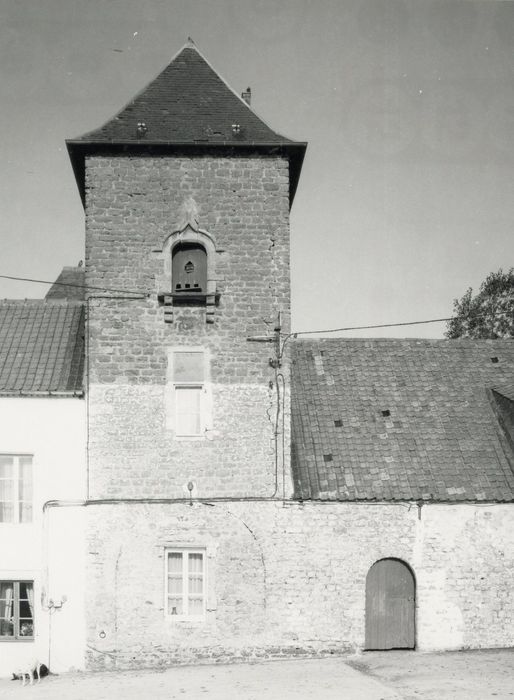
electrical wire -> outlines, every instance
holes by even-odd
[[[116,292],[120,293],[141,295],[141,298],[145,298],[150,296],[149,292],[138,290],[130,290],[87,285],[69,282],[64,282],[41,280],[39,279],[25,278],[0,274],[0,278],[9,280],[22,281],[45,284],[86,289],[91,290],[109,292]]]
[[[358,330],[364,330],[418,325],[441,322],[446,322],[459,319],[459,316],[448,317],[433,319],[383,324],[375,324],[359,326],[345,327],[304,331],[298,331],[287,334],[280,334],[285,336],[285,342],[288,338],[300,335],[331,333]],[[122,294],[129,294],[140,295],[142,299],[149,297],[151,293],[147,291],[121,289],[79,284],[70,282],[61,282],[19,277],[0,274],[0,278],[12,280],[79,288],[98,291],[111,292],[116,292]],[[483,316],[491,316],[490,311],[482,314],[473,314],[473,318],[479,318]]]
[[[319,330],[305,331],[300,331],[289,334],[294,336],[299,335],[322,333],[328,333],[344,331],[374,329],[378,328],[395,327],[403,326],[418,325],[439,322],[444,322],[459,318],[460,317],[446,317],[448,318],[443,318],[406,322],[402,322],[383,324],[378,324],[359,326]]]
[[[358,326],[336,328],[305,331],[298,331],[287,334],[281,334],[284,338],[280,352],[280,360],[283,356],[284,348],[287,342],[291,337],[295,338],[300,335],[320,334],[324,334],[347,331],[362,330],[408,326],[427,324],[441,322],[447,322],[455,320],[467,320],[460,316],[453,316],[442,318],[404,322],[399,322],[384,324],[377,324]],[[473,319],[482,317],[491,316],[491,312],[487,312],[480,314],[473,314]]]

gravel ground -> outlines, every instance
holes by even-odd
[[[514,648],[500,650],[480,650],[431,654],[395,651],[385,652],[366,652],[362,655],[349,661],[353,667],[395,689],[406,700],[484,700],[492,697],[498,700],[514,700]]]
[[[111,700],[116,697],[125,700],[174,700],[204,700],[289,700],[315,697],[321,700],[401,700],[401,696],[378,681],[365,675],[347,665],[342,657],[319,660],[300,660],[276,661],[268,663],[177,667],[162,672],[154,671],[139,671],[86,674],[66,674],[44,678],[39,685],[21,687],[19,682],[0,680],[0,698],[4,700],[33,698],[39,700]]]
[[[497,700],[514,700],[514,650],[488,650],[431,654],[412,652],[367,652],[359,656],[321,659],[275,661],[266,663],[177,667],[163,671],[149,670],[139,671],[65,674],[42,679],[40,684],[22,687],[19,682],[0,680],[0,699],[4,700],[32,698],[36,700],[110,700],[117,697],[126,700],[188,700],[291,700],[295,699],[340,700],[482,700],[490,698]]]

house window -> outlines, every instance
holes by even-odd
[[[25,523],[32,522],[32,457],[25,455],[11,455],[1,454],[0,459],[0,523]]]
[[[172,275],[173,293],[183,295],[206,294],[207,290],[207,254],[205,249],[200,245],[196,243],[185,242],[179,243],[173,248],[172,257]]]
[[[199,619],[205,614],[205,549],[196,549],[182,548],[166,550],[166,609],[167,615],[184,619]]]
[[[173,377],[175,404],[175,432],[177,436],[189,437],[202,436],[205,430],[205,420],[203,415],[205,372],[204,353],[200,351],[178,351],[173,353]]]
[[[8,581],[2,580],[0,584],[0,641],[32,640],[34,636],[34,598],[32,581]]]

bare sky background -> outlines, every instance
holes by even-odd
[[[0,274],[54,280],[64,265],[74,265],[84,257],[84,215],[64,142],[102,125],[165,67],[190,36],[221,76],[238,92],[251,85],[253,107],[274,129],[289,137],[310,142],[291,217],[293,330],[310,330],[451,316],[453,297],[460,297],[469,285],[477,288],[489,272],[514,265],[514,3],[509,1],[431,0],[0,0],[0,163]],[[444,323],[349,335],[442,337]],[[0,280],[0,298],[42,297],[47,286]]]

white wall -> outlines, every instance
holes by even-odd
[[[83,563],[84,541],[81,508],[47,509],[43,514],[43,504],[50,500],[84,500],[86,491],[85,401],[77,398],[0,398],[0,453],[33,455],[34,497],[33,523],[13,525],[0,522],[0,580],[34,580],[34,598],[35,638],[33,642],[0,642],[0,677],[9,675],[26,660],[35,657],[45,663],[57,643],[51,664],[54,671],[82,666],[83,648],[83,636],[76,621],[84,619],[84,570]],[[50,621],[46,603],[50,597],[57,601],[64,593],[69,599],[61,609],[54,612]],[[56,633],[58,629],[59,636],[67,639],[67,645],[59,644]],[[49,643],[49,622],[53,629],[51,647]]]

